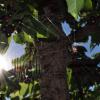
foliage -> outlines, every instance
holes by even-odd
[[[46,25],[42,22],[39,20],[39,16],[38,15],[43,5],[37,0],[38,1],[26,0],[1,0],[0,3],[0,52],[5,51],[6,51],[9,45],[9,40],[12,35],[16,43],[22,44],[26,44],[26,49],[25,47],[26,53],[22,57],[18,58],[17,58],[12,61],[15,67],[14,70],[7,72],[3,71],[3,74],[6,80],[7,81],[5,85],[1,87],[0,92],[1,90],[1,97],[4,99],[5,96],[10,97],[14,100],[28,100],[39,99],[40,97],[39,89],[40,87],[38,82],[40,73],[39,63],[37,63],[37,51],[35,46],[37,41],[46,40],[48,41],[53,39],[54,40],[61,39],[63,38],[59,35],[63,33],[58,27],[57,27],[53,21],[46,16],[46,20],[48,20],[48,25]],[[72,57],[72,61],[69,65],[67,70],[68,84],[70,95],[72,100],[99,100],[100,96],[99,97],[100,91],[99,92],[100,84],[100,78],[99,80],[100,73],[99,69],[100,70],[97,66],[100,61],[100,55],[99,53],[92,59],[86,56],[85,54],[86,50],[82,48],[84,47],[75,47],[73,50],[73,45],[72,47],[73,42],[81,41],[85,41],[88,36],[91,35],[93,39],[92,41],[94,44],[94,42],[99,44],[100,40],[99,41],[100,33],[100,1],[98,0],[65,0],[67,4],[66,5],[66,9],[68,8],[67,14],[61,22],[67,20],[68,23],[71,28],[71,34],[67,37],[66,35],[66,41],[69,42],[70,46],[69,45],[70,50],[69,51]],[[95,88],[92,90],[90,89],[91,86]],[[45,0],[40,0],[44,2],[45,4]],[[5,73],[9,73],[6,76]],[[16,82],[16,86],[14,85]]]
[[[94,100],[96,100],[96,96],[100,96],[99,95],[93,96],[97,93],[100,93],[100,91],[96,91],[95,88],[95,87],[99,88],[98,87],[100,83],[100,79],[99,81],[100,74],[99,74],[100,72],[98,67],[97,66],[100,61],[100,58],[98,61],[99,56],[100,57],[99,53],[97,57],[96,55],[94,59],[90,59],[89,57],[85,56],[84,52],[87,51],[83,48],[85,47],[77,47],[79,46],[76,47],[78,51],[81,51],[79,52],[75,52],[73,55],[73,59],[71,63],[70,63],[68,67],[70,67],[66,70],[68,70],[68,74],[67,72],[68,78],[69,89],[70,91],[71,99],[74,100],[78,99],[83,100],[90,100],[94,98]],[[91,87],[92,89],[89,88]]]
[[[32,43],[29,44],[28,43],[25,49],[26,51],[25,55],[24,55],[19,58],[14,59],[12,62],[12,63],[15,68],[13,69],[8,72],[3,71],[3,73],[2,73],[4,77],[5,80],[6,78],[6,82],[4,86],[3,84],[2,87],[0,90],[3,95],[2,97],[9,97],[13,100],[27,100],[36,99],[38,100],[40,97],[40,92],[39,79],[40,71],[38,63],[37,65],[36,53],[33,52],[35,52],[33,47],[34,47]],[[1,82],[3,82],[2,80]]]
[[[73,18],[74,16],[76,20],[77,19],[79,15],[79,13],[82,9],[91,10],[92,8],[92,1],[90,0],[80,0],[80,2],[77,0],[66,0],[68,5],[68,12],[72,14]]]

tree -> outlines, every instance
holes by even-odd
[[[100,4],[99,0],[93,1],[95,0],[80,0],[80,2],[78,2],[78,0],[49,0],[51,1],[44,0],[30,1],[25,0],[17,1],[19,0],[4,1],[0,0],[0,9],[1,17],[0,15],[1,27],[0,26],[1,34],[3,34],[4,39],[3,43],[4,42],[8,44],[8,40],[13,32],[15,32],[14,39],[17,43],[20,43],[33,42],[34,45],[38,54],[38,58],[41,65],[41,75],[40,80],[41,96],[41,100],[69,100],[69,96],[70,94],[68,84],[68,80],[66,77],[66,69],[71,61],[71,66],[77,66],[74,64],[81,62],[80,60],[74,59],[76,63],[74,63],[72,58],[73,56],[72,54],[75,52],[72,45],[75,42],[82,41],[90,35],[94,36],[93,37],[93,41],[97,43],[99,43],[99,34],[100,30],[99,28],[100,14],[99,12]],[[68,36],[66,36],[62,29],[61,24],[65,21],[67,21],[71,28],[71,34]],[[94,61],[85,57],[84,58],[90,60],[87,63],[86,60],[85,60],[81,61],[86,64],[96,62],[95,64],[96,64],[100,61],[97,62],[93,60]],[[82,84],[79,84],[79,93],[81,97],[83,93],[82,86]],[[77,70],[74,74],[75,77],[79,75],[76,75]],[[74,71],[78,68],[74,68],[76,69],[71,69]],[[80,70],[80,74],[81,72],[83,70]],[[79,53],[83,53],[81,52],[79,51]],[[77,56],[74,57],[77,58]],[[97,82],[96,79],[95,82]],[[80,82],[76,83],[77,84]]]

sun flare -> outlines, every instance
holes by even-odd
[[[9,65],[7,60],[6,57],[5,57],[2,55],[0,55],[0,73],[3,69],[4,70],[8,71],[9,69]]]

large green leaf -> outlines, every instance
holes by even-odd
[[[68,12],[71,13],[71,14],[76,20],[78,17],[78,15],[80,11],[84,6],[84,0],[66,0],[67,2],[68,8]]]
[[[58,31],[52,23],[51,23],[47,26],[37,19],[33,17],[30,17],[32,24],[33,24],[32,28],[33,28],[39,33],[45,36],[46,37],[52,36],[58,38],[59,38],[59,34],[58,33],[57,35]]]
[[[93,9],[92,8],[92,1],[90,0],[83,0],[85,1],[84,4],[84,9],[89,10]]]
[[[20,91],[12,92],[10,95],[11,98],[20,97],[18,98],[23,97],[23,95],[26,91],[27,90],[27,86],[23,83],[20,83],[21,89]]]

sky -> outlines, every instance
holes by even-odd
[[[7,63],[9,66],[8,65],[8,70],[9,70],[13,67],[11,62],[12,60],[13,59],[14,59],[23,55],[25,52],[24,47],[25,49],[25,45],[18,44],[14,42],[13,37],[11,41],[11,42],[7,51],[4,55],[5,59],[6,57]]]
[[[12,39],[9,47],[6,53],[6,57],[7,56],[12,59],[13,57],[13,59],[17,57],[19,57],[25,53],[24,48],[26,46],[19,44],[15,43],[13,39]]]
[[[92,50],[90,47],[91,43],[92,43],[92,39],[91,36],[89,36],[87,41],[85,42],[76,43],[77,45],[84,46],[86,48],[87,52],[84,53],[89,57],[92,58],[93,55],[99,52],[100,52],[100,44],[95,46]],[[71,29],[69,25],[68,25],[66,21],[62,22],[64,23],[61,23],[63,30],[67,37],[70,33],[71,31]],[[80,34],[81,34],[81,33],[80,32]]]

